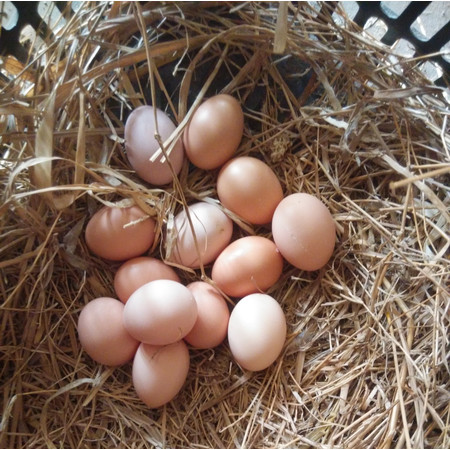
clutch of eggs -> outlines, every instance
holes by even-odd
[[[117,298],[103,297],[92,300],[82,309],[78,319],[78,334],[83,350],[94,360],[104,365],[117,366],[132,361],[132,381],[138,396],[149,408],[157,408],[172,400],[180,391],[188,375],[190,362],[189,349],[208,349],[216,347],[227,340],[232,357],[243,369],[253,371],[264,370],[276,361],[283,349],[286,338],[286,319],[280,304],[266,292],[281,278],[285,262],[305,272],[317,270],[326,265],[334,250],[336,234],[333,218],[325,204],[315,196],[303,193],[294,193],[284,197],[282,185],[274,171],[263,161],[255,157],[234,155],[243,137],[244,115],[239,102],[231,96],[220,94],[205,101],[194,111],[181,137],[176,132],[176,126],[165,112],[151,106],[137,107],[129,116],[125,125],[125,148],[129,163],[140,177],[149,184],[157,186],[171,183],[186,161],[204,170],[217,170],[217,202],[205,201],[191,204],[176,215],[172,226],[167,228],[164,237],[168,249],[166,262],[146,255],[154,245],[156,222],[137,206],[125,207],[103,207],[89,219],[85,233],[86,245],[92,253],[107,260],[122,262],[114,277],[114,289]],[[272,239],[256,235],[246,236],[233,240],[233,224],[229,212],[249,223],[271,229]],[[193,269],[210,265],[212,283],[196,281],[184,286],[171,263]],[[231,297],[233,302],[227,302],[224,295]]]

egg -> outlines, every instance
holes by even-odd
[[[233,156],[237,149],[242,139],[244,126],[244,116],[240,103],[233,97],[227,94],[221,94],[211,97],[201,104],[193,114],[183,133],[183,141],[187,157],[194,165],[202,169],[214,169],[220,166]]]
[[[286,338],[286,319],[280,304],[272,297],[265,294],[255,293],[242,298],[232,310],[228,326],[228,343],[234,359],[242,368],[252,371],[259,371],[267,368],[277,359],[283,348]]]
[[[226,302],[223,296],[212,286],[208,283],[201,281],[195,281],[186,286],[192,293],[197,304],[198,316],[193,328],[185,337],[185,341],[196,348],[202,349],[213,348],[222,343],[226,336],[229,317],[229,310]]]
[[[157,346],[146,344],[140,344],[133,361],[132,372],[132,379],[134,388],[139,398],[150,408],[158,408],[169,402],[179,393],[186,381],[189,370],[190,361],[188,348],[182,340],[165,346]]]
[[[173,174],[170,168],[168,161],[159,157],[154,161],[150,161],[153,155],[160,149],[160,145],[154,136],[157,130],[164,145],[176,128],[176,127],[169,117],[161,110],[156,107],[156,123],[155,120],[155,107],[146,105],[137,108],[131,112],[126,121],[124,132],[126,154],[129,162],[140,178],[154,185],[165,185],[173,180]],[[178,174],[181,170],[185,156],[181,137],[176,142],[169,155],[169,160],[175,173]]]
[[[327,207],[315,196],[305,193],[294,193],[284,198],[277,207],[274,213],[272,221],[272,232],[274,241],[284,258],[294,266],[302,270],[309,271],[317,270],[326,265],[332,255],[335,246],[336,234],[333,218]]]
[[[247,156],[235,158],[227,162],[220,170],[217,180],[217,193],[222,205],[252,224],[263,224],[270,223],[275,209],[283,198],[283,191],[280,183],[276,175],[270,167],[262,161],[256,158]]]
[[[162,279],[167,279],[180,282],[180,279],[174,269],[157,258],[143,256],[130,259],[121,265],[117,271],[114,278],[114,289],[119,299],[124,303],[126,303],[131,294],[143,285],[151,281]]]
[[[101,297],[92,300],[84,306],[78,318],[78,322],[77,326],[79,339],[82,347],[87,354],[98,363],[110,366],[118,366],[127,362],[132,359],[140,343],[128,333],[123,325],[123,317],[124,305],[119,300],[108,297]]]
[[[154,280],[138,288],[129,298],[124,308],[123,323],[130,335],[142,342],[154,345],[167,345],[182,339],[193,327],[197,318],[197,304],[192,294],[187,287],[180,283],[172,280]]]
[[[154,242],[155,232],[155,221],[137,206],[125,207],[126,208],[105,206],[96,212],[90,219],[86,227],[85,236],[86,243],[90,251],[104,259],[119,261],[132,258],[140,255],[147,251]]]
[[[224,249],[216,259],[212,268],[211,278],[224,293],[230,296],[238,297],[257,292],[265,291],[278,281],[281,275],[283,267],[283,259],[275,245],[270,239],[260,236],[247,236],[234,241]]]
[[[231,239],[233,231],[233,224],[230,218],[223,212],[219,206],[205,202],[199,202],[193,204],[188,207],[188,212],[184,210],[177,214],[174,220],[174,230],[168,230],[169,236],[173,237],[172,253],[168,256],[168,260],[175,263],[192,268],[198,268],[201,264],[206,265],[213,261],[228,244]],[[192,222],[194,233],[192,231],[187,215],[188,213]],[[194,235],[197,242],[198,248],[194,239]]]

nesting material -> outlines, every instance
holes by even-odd
[[[362,33],[340,10],[331,11],[332,3],[319,3],[315,10],[305,2],[275,4],[262,2],[193,2],[165,3],[91,2],[68,12],[57,36],[44,35],[29,44],[29,61],[23,62],[4,57],[1,68],[1,149],[0,264],[1,332],[0,373],[2,390],[0,435],[1,447],[100,447],[271,448],[275,447],[448,448],[450,413],[448,349],[449,301],[450,149],[445,92],[425,79],[418,69],[424,58],[400,59]],[[241,369],[232,358],[226,343],[213,350],[190,350],[191,366],[186,384],[172,403],[151,411],[137,397],[131,383],[131,363],[116,369],[98,365],[81,350],[75,326],[82,307],[95,297],[114,296],[113,281],[117,266],[89,253],[83,236],[88,218],[103,205],[138,205],[156,221],[156,237],[148,256],[167,258],[172,243],[161,238],[183,206],[201,200],[215,203],[217,170],[205,171],[185,164],[172,185],[155,188],[140,180],[128,164],[123,145],[124,122],[133,108],[151,103],[166,111],[179,126],[163,148],[168,152],[201,101],[219,92],[233,95],[241,102],[245,116],[244,137],[237,154],[260,157],[277,173],[285,195],[300,191],[318,196],[331,211],[338,231],[335,250],[326,268],[306,273],[286,263],[280,280],[267,293],[278,300],[287,317],[288,337],[280,358],[266,370],[253,373]],[[235,238],[253,234],[270,237],[270,227],[251,225],[228,212],[235,223]],[[196,269],[175,267],[184,283],[210,278],[209,265]]]

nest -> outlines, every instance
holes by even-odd
[[[433,85],[418,69],[424,58],[402,59],[368,37],[332,3],[320,3],[316,9],[304,2],[274,4],[262,2],[92,3],[68,11],[56,35],[29,42],[29,60],[24,64],[11,57],[3,58],[1,85],[1,194],[0,221],[1,363],[2,408],[0,442],[2,447],[96,447],[271,448],[275,447],[448,448],[450,415],[448,347],[450,154],[445,91]],[[232,94],[241,101],[245,115],[245,135],[237,154],[258,156],[271,166],[281,181],[285,195],[300,191],[317,195],[331,210],[337,226],[337,246],[327,267],[309,274],[286,264],[281,280],[267,292],[279,301],[287,315],[288,337],[282,353],[274,364],[262,372],[246,372],[234,363],[226,343],[212,350],[191,350],[191,367],[185,387],[173,401],[160,409],[150,410],[137,398],[131,383],[131,364],[112,369],[95,363],[80,349],[75,325],[82,306],[99,296],[114,296],[112,280],[117,266],[90,254],[83,239],[86,222],[100,206],[124,201],[137,203],[158,222],[158,238],[149,254],[165,259],[164,230],[171,217],[192,201],[216,199],[216,171],[203,171],[186,163],[173,185],[157,188],[142,183],[128,165],[123,144],[124,123],[129,113],[140,104],[154,104],[169,113],[181,134],[191,111],[202,100],[219,92]],[[270,237],[270,227],[252,226],[234,216],[236,237],[255,233]],[[176,270],[185,282],[209,276],[209,266],[200,271]]]

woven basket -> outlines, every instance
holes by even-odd
[[[50,447],[288,448],[448,448],[450,415],[448,350],[449,286],[450,165],[447,92],[426,79],[418,68],[428,57],[400,58],[368,36],[333,3],[318,3],[214,2],[145,3],[95,2],[68,8],[56,29],[40,31],[34,40],[25,41],[26,59],[3,57],[1,69],[1,182],[0,231],[1,363],[2,409],[0,435],[1,447],[29,448]],[[187,382],[175,399],[160,409],[148,409],[136,396],[131,381],[131,363],[115,369],[92,362],[79,345],[75,323],[84,304],[99,296],[114,296],[113,279],[119,264],[106,262],[88,252],[83,234],[89,217],[103,205],[125,200],[136,202],[157,220],[158,239],[148,255],[164,259],[166,251],[162,237],[168,220],[188,203],[216,198],[216,171],[203,171],[186,163],[176,184],[157,189],[139,179],[128,164],[123,144],[124,124],[129,113],[140,104],[156,104],[174,119],[181,134],[191,106],[221,91],[239,98],[245,114],[245,134],[237,154],[255,156],[268,163],[279,177],[285,195],[300,191],[318,196],[332,212],[338,233],[335,251],[327,266],[316,272],[303,272],[286,263],[280,281],[267,292],[279,301],[288,319],[288,338],[279,359],[266,370],[254,373],[243,370],[234,362],[226,342],[212,350],[190,350],[191,364]],[[235,237],[253,234],[271,237],[270,226],[253,226],[235,217]],[[210,266],[203,272],[177,269],[184,283],[210,276]]]

